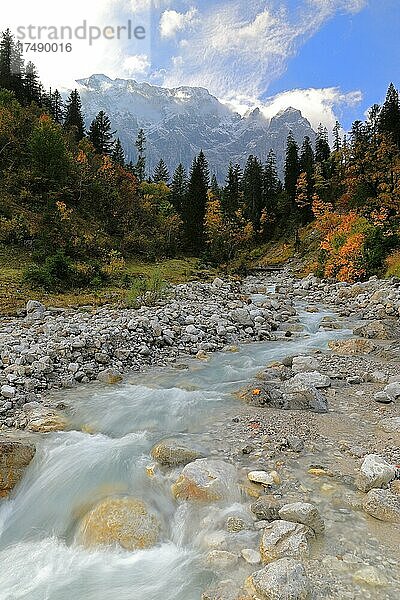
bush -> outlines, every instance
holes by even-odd
[[[157,301],[163,298],[168,286],[167,282],[163,279],[159,270],[157,269],[148,278],[136,278],[133,282],[129,290],[126,295],[126,302],[129,307],[137,308],[142,305],[150,306],[156,304]]]

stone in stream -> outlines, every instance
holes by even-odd
[[[179,440],[173,439],[167,439],[159,442],[152,448],[151,453],[152,458],[162,466],[173,467],[184,465],[204,457],[204,454],[197,450],[186,445]]]
[[[267,525],[263,531],[260,544],[260,552],[264,563],[269,563],[284,557],[290,557],[298,559],[309,556],[309,548],[308,539],[315,537],[313,531],[308,527],[302,524],[281,520],[277,520]]]
[[[262,562],[261,555],[259,552],[249,548],[246,548],[241,550],[241,555],[244,560],[249,564],[254,565],[259,564]]]
[[[77,534],[77,541],[87,547],[118,544],[125,549],[131,551],[149,548],[155,545],[159,540],[161,525],[159,520],[142,501],[128,497],[122,498],[111,498],[103,500],[92,509],[81,521]]]
[[[26,469],[32,460],[35,454],[35,447],[28,443],[13,440],[5,438],[0,438],[0,497],[6,496],[22,478]]]
[[[206,561],[207,565],[211,567],[215,570],[223,570],[230,569],[234,568],[237,564],[239,560],[239,555],[223,550],[211,550],[206,557]]]
[[[287,557],[278,560],[258,571],[252,574],[249,580],[249,584],[253,591],[254,595],[261,600],[308,600],[311,596],[311,585],[304,568],[302,564],[291,558]]]
[[[367,492],[374,488],[378,488],[387,487],[390,481],[396,478],[396,467],[387,462],[384,458],[374,454],[370,454],[365,457],[358,475],[356,479],[356,486],[362,491]]]
[[[250,471],[247,476],[251,482],[260,484],[267,487],[278,485],[280,486],[281,480],[277,472],[273,471],[269,473],[265,471]]]
[[[331,350],[336,354],[343,356],[359,355],[368,354],[372,353],[376,348],[376,347],[373,343],[366,339],[360,339],[352,338],[345,340],[336,340],[330,341],[328,345]]]
[[[25,405],[23,409],[27,419],[26,429],[29,431],[41,433],[45,433],[65,430],[67,426],[67,421],[65,417],[53,409],[45,407],[37,403],[31,403]]]
[[[325,524],[316,506],[312,504],[303,502],[295,502],[297,503],[285,504],[279,511],[279,515],[281,519],[292,522],[300,523],[309,527],[317,534],[323,533],[325,529]]]
[[[389,433],[395,433],[400,434],[400,417],[390,417],[392,418],[387,418],[380,421],[379,424],[379,428],[383,430],[384,432]]]
[[[112,368],[111,368],[100,371],[97,377],[98,380],[103,383],[111,385],[119,383],[123,381],[123,377],[121,373],[117,370]]]
[[[381,571],[376,568],[372,566],[365,566],[360,569],[354,573],[353,578],[356,583],[366,584],[370,586],[385,586],[389,583],[385,576]]]
[[[269,521],[274,521],[279,519],[279,511],[284,504],[281,500],[278,500],[272,496],[262,496],[255,501],[251,506],[251,510],[258,520]]]
[[[171,490],[174,497],[179,500],[186,500],[198,502],[212,502],[221,500],[228,497],[232,494],[238,493],[237,472],[233,465],[220,460],[206,459],[199,459],[186,465],[177,481],[172,485]]]
[[[363,510],[369,515],[379,520],[394,523],[400,523],[400,496],[386,489],[374,489],[369,491],[363,503]]]

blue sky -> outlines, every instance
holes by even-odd
[[[400,28],[400,0],[84,0],[69,0],[67,12],[63,12],[54,0],[18,0],[1,15],[1,27],[33,24],[78,26],[84,19],[99,26],[123,24],[130,19],[152,31],[145,41],[98,40],[91,47],[86,40],[73,40],[73,51],[68,54],[28,53],[27,57],[37,63],[45,84],[64,88],[73,86],[75,79],[86,77],[94,73],[103,73],[111,77],[129,78],[167,86],[189,85],[206,87],[215,95],[241,112],[260,104],[267,117],[290,105],[300,108],[316,127],[320,121],[331,127],[337,115],[345,127],[349,127],[353,119],[362,117],[366,109],[376,101],[382,101],[389,81],[399,84],[400,46],[398,40]]]

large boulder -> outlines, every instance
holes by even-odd
[[[344,356],[370,354],[377,348],[373,343],[366,339],[361,339],[351,338],[346,340],[331,340],[328,345],[331,350],[336,354]]]
[[[197,450],[188,446],[180,441],[175,439],[165,439],[158,443],[152,448],[151,453],[152,458],[162,466],[170,467],[174,467],[187,464],[205,456]]]
[[[311,585],[304,568],[302,564],[291,558],[285,557],[275,562],[252,574],[249,580],[249,584],[253,588],[255,596],[261,600],[308,600],[311,596]]]
[[[251,506],[251,510],[258,520],[273,521],[280,519],[279,512],[283,505],[283,502],[279,500],[272,496],[262,496],[255,501]]]
[[[317,360],[311,356],[297,356],[292,359],[292,370],[296,373],[312,372],[318,370],[319,365]]]
[[[87,547],[117,544],[129,551],[149,548],[155,545],[159,540],[161,527],[160,521],[155,514],[151,513],[148,507],[141,501],[134,498],[126,497],[122,498],[111,498],[103,500],[92,509],[81,521],[77,535],[78,542]]]
[[[379,520],[394,523],[400,523],[400,495],[394,493],[389,490],[379,489],[374,489],[369,491],[363,502],[363,508],[366,513]]]
[[[230,496],[232,493],[236,493],[238,489],[237,478],[237,473],[234,466],[221,460],[205,459],[199,459],[186,465],[177,481],[173,484],[171,489],[174,497],[179,500],[185,500],[199,502],[212,502],[219,501]]]
[[[323,413],[328,411],[328,402],[326,397],[323,392],[322,392],[314,386],[300,381],[294,381],[295,377],[293,379],[285,383],[282,388],[283,392],[283,398],[284,408],[287,410],[310,410],[314,412]]]
[[[387,462],[384,458],[374,454],[370,454],[365,457],[359,473],[356,479],[356,486],[362,491],[367,492],[374,488],[382,488],[387,486],[396,476],[396,467]]]
[[[287,388],[291,385],[295,386],[300,385],[312,386],[319,389],[327,388],[331,386],[331,381],[328,376],[324,375],[317,371],[311,371],[309,372],[296,374],[287,384]]]
[[[380,320],[376,320],[367,323],[364,325],[354,330],[354,335],[360,336],[364,338],[385,340],[390,339],[394,337],[393,331]]]
[[[46,433],[65,430],[67,427],[67,419],[56,410],[42,406],[37,403],[33,403],[30,405],[25,405],[24,412],[27,420],[26,429],[29,431],[41,433]]]
[[[26,469],[32,460],[35,454],[35,447],[27,443],[0,438],[0,497],[7,496],[9,493],[21,479]]]
[[[323,533],[325,528],[324,522],[316,506],[310,503],[300,502],[287,504],[282,507],[279,512],[279,515],[282,520],[298,523],[300,523],[309,527],[317,534]]]
[[[284,557],[290,557],[298,559],[309,556],[309,550],[308,539],[314,537],[313,531],[308,527],[302,524],[281,520],[277,520],[267,525],[264,530],[261,538],[260,547],[260,552],[264,563],[269,563]]]
[[[383,430],[384,432],[389,433],[395,433],[400,434],[400,417],[391,417],[384,419],[379,422],[379,428]]]
[[[26,305],[26,322],[32,322],[38,320],[42,320],[46,310],[45,306],[38,301],[33,300],[29,300]]]

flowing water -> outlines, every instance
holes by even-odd
[[[233,411],[238,402],[232,394],[269,362],[289,354],[305,353],[313,349],[326,347],[328,339],[348,335],[348,331],[324,331],[319,325],[326,312],[315,314],[300,312],[306,333],[290,341],[256,343],[242,346],[239,353],[214,354],[206,364],[188,358],[184,369],[165,368],[132,375],[126,383],[116,386],[87,385],[63,393],[63,400],[70,409],[73,430],[44,435],[40,438],[34,460],[11,498],[0,505],[0,600],[199,600],[202,591],[212,582],[214,574],[202,561],[205,544],[231,513],[237,514],[241,509],[240,496],[235,492],[226,504],[213,507],[194,508],[185,503],[179,505],[171,498],[170,485],[177,473],[150,478],[145,470],[152,462],[149,452],[153,444],[168,435],[182,437],[216,455],[217,444],[208,433],[216,422],[223,422],[227,411]],[[113,495],[130,495],[144,500],[162,517],[163,542],[154,548],[130,553],[114,547],[87,550],[75,541],[75,531],[80,518],[99,500]],[[255,532],[244,532],[240,541],[243,547],[255,546]],[[249,571],[245,565],[236,575],[243,578]]]

